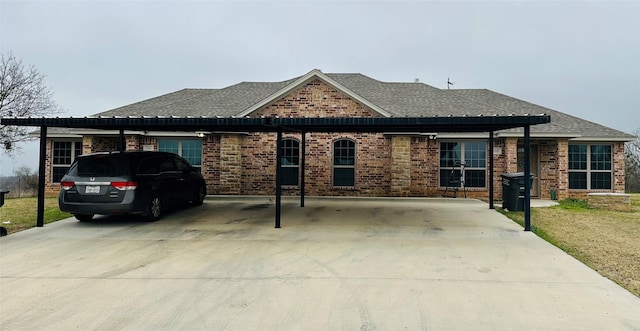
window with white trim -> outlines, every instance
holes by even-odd
[[[450,186],[452,182],[457,186],[462,187],[463,181],[460,180],[462,176],[462,169],[461,165],[464,163],[464,187],[477,187],[482,188],[486,187],[486,176],[487,154],[485,142],[440,142],[440,186],[445,187]]]
[[[282,139],[281,151],[282,155],[281,158],[281,173],[282,175],[281,184],[287,186],[295,186],[299,185],[299,174],[300,152],[300,144],[297,140],[293,139]]]
[[[52,169],[51,178],[54,183],[60,182],[61,179],[66,173],[75,159],[82,154],[82,142],[78,141],[53,141],[52,158]]]
[[[355,142],[347,139],[341,139],[334,142],[333,147],[333,186],[346,187],[355,186]]]
[[[158,150],[160,151],[173,153],[181,156],[187,160],[191,165],[197,168],[201,168],[202,164],[202,141],[193,139],[178,140],[166,139],[158,140]]]
[[[569,189],[606,190],[612,189],[612,145],[606,145],[570,144],[568,157],[569,165]]]

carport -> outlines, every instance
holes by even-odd
[[[329,133],[342,132],[365,133],[382,133],[386,132],[403,133],[465,132],[489,132],[489,208],[493,209],[494,192],[493,158],[494,132],[501,130],[524,127],[524,178],[529,178],[531,173],[530,156],[530,126],[550,122],[549,114],[519,116],[489,116],[407,117],[371,118],[296,118],[262,117],[257,118],[241,117],[214,118],[210,117],[95,117],[73,118],[4,118],[0,120],[3,125],[40,127],[39,179],[36,227],[44,227],[45,167],[47,127],[119,130],[120,136],[120,150],[124,149],[124,130],[171,131],[246,132],[277,132],[275,193],[276,197],[275,220],[275,228],[281,228],[281,185],[282,173],[280,164],[282,133],[287,132],[298,132],[302,134],[300,202],[300,206],[304,208],[305,185],[306,133],[313,132]],[[525,231],[530,231],[530,181],[525,181],[525,199],[524,203]]]

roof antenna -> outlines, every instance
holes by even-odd
[[[447,78],[447,89],[450,89],[450,86],[454,85],[455,82],[450,81],[450,80],[451,79]]]

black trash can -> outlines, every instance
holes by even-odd
[[[523,172],[516,173],[506,173],[501,175],[502,179],[502,186],[503,190],[502,197],[503,202],[501,207],[513,211],[524,211],[524,201],[525,183],[524,181],[525,177]],[[533,175],[530,176],[531,184],[533,181]]]
[[[2,207],[4,205],[5,195],[6,194],[10,192],[11,191],[0,189],[0,207]]]

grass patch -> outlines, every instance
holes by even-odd
[[[37,215],[37,198],[33,197],[27,198],[7,198],[3,207],[0,208],[0,225],[6,228],[9,234],[30,228],[35,227]],[[47,197],[45,201],[44,220],[45,224],[73,216],[71,214],[63,212],[59,210],[57,197]]]
[[[606,277],[617,283],[640,298],[640,239],[640,194],[632,194],[632,211],[614,211],[589,208],[586,202],[574,199],[568,199],[560,202],[559,206],[544,208],[532,208],[531,213],[531,226],[534,233],[554,245],[558,247]],[[524,212],[501,212],[523,226]]]
[[[570,210],[580,210],[589,209],[589,205],[588,205],[587,201],[573,198],[571,198],[560,201],[559,208]]]

